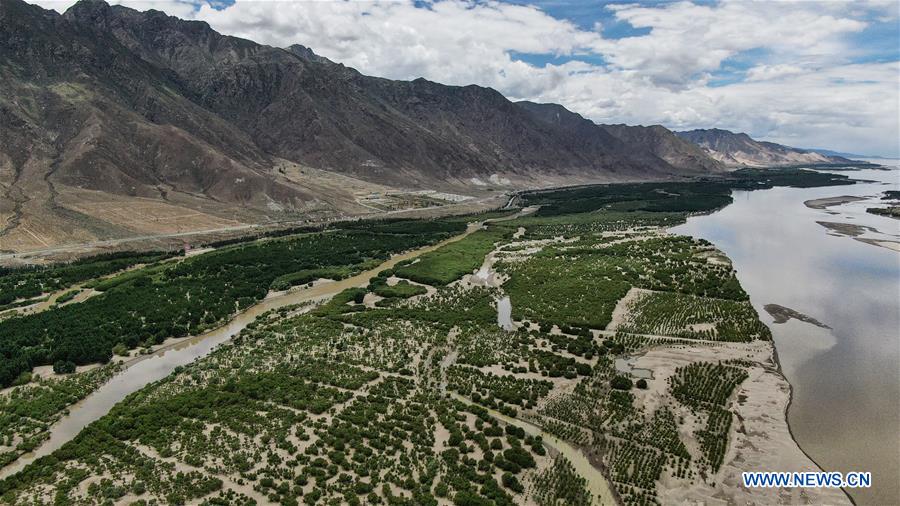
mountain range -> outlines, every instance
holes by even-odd
[[[595,182],[673,179],[720,174],[741,155],[720,156],[708,145],[660,126],[599,125],[558,105],[511,101],[493,89],[476,86],[449,86],[422,79],[402,81],[372,77],[318,55],[302,45],[277,48],[218,33],[204,22],[183,20],[152,10],[143,12],[97,0],[82,0],[62,14],[17,0],[0,0],[0,205],[0,250],[19,251],[143,234],[169,234],[201,229],[218,230],[277,220],[345,217],[384,210],[367,197],[426,190],[476,198],[517,189]]]
[[[824,153],[818,150],[809,150],[790,147],[775,143],[755,140],[744,133],[735,133],[727,130],[717,129],[696,129],[696,130],[676,132],[676,135],[700,147],[707,155],[729,167],[770,167],[790,165],[807,164],[853,163],[852,161],[840,156]]]
[[[888,157],[877,155],[852,153],[816,148],[809,148],[808,151],[812,151],[831,157],[839,157],[847,159],[891,159]]]

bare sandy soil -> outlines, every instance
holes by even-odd
[[[96,218],[112,225],[144,234],[158,233],[162,234],[182,232],[199,229],[218,228],[244,224],[233,211],[231,218],[219,216],[213,213],[213,209],[199,210],[154,199],[136,197],[128,198],[97,191],[79,190],[63,193],[58,200],[61,204],[70,209]]]
[[[867,226],[847,223],[830,222],[822,221],[817,221],[817,223],[837,235],[852,237],[860,236],[868,232],[879,232],[875,229]]]
[[[730,406],[736,414],[724,463],[718,473],[706,481],[692,484],[665,474],[659,487],[661,503],[666,504],[751,504],[755,505],[786,504],[851,504],[841,489],[786,489],[768,488],[748,489],[743,487],[741,473],[747,471],[784,471],[789,472],[820,471],[819,467],[804,454],[791,436],[785,415],[790,399],[790,386],[778,369],[774,356],[774,347],[769,341],[755,341],[750,343],[715,343],[667,345],[654,348],[635,360],[634,367],[650,369],[654,373],[646,391],[635,390],[637,401],[651,411],[667,398],[667,379],[674,374],[676,368],[695,362],[715,362],[721,360],[747,360],[754,364],[747,368],[749,376],[734,393]],[[680,434],[689,448],[700,446],[689,423]],[[686,408],[676,409],[675,415],[690,420],[691,414]]]
[[[12,265],[43,264],[52,262],[67,261],[80,257],[107,252],[126,250],[162,250],[183,248],[187,244],[199,244],[248,236],[271,231],[300,226],[314,226],[334,221],[338,218],[318,220],[312,215],[307,219],[268,223],[252,223],[209,229],[195,229],[175,233],[136,235],[130,232],[119,238],[98,240],[92,236],[85,236],[73,241],[45,241],[47,248],[30,242],[26,245],[10,240],[22,231],[17,228],[9,234],[0,237],[0,265]],[[507,201],[507,196],[498,195],[486,198],[428,208],[421,208],[386,212],[378,214],[372,213],[356,216],[363,219],[387,216],[407,218],[431,218],[485,211],[497,208]],[[354,216],[344,216],[339,219],[349,219]]]
[[[883,240],[863,238],[855,237],[854,239],[861,242],[868,244],[885,248],[893,251],[900,252],[900,242]]]
[[[619,300],[612,314],[610,323],[607,325],[606,330],[613,331],[626,322],[630,307],[639,299],[644,295],[650,293],[650,291],[632,286],[623,298]]]
[[[69,186],[27,174],[21,180],[34,182],[12,188],[6,172],[0,171],[0,194],[11,194],[0,203],[0,263],[12,263],[16,260],[39,261],[43,258],[66,260],[87,254],[125,249],[171,248],[199,242],[231,238],[263,230],[373,216],[431,217],[481,211],[500,207],[509,199],[504,192],[481,189],[470,195],[393,188],[326,171],[298,165],[281,160],[273,168],[276,179],[316,197],[285,210],[273,202],[269,209],[262,210],[159,187],[159,196],[128,196]],[[391,205],[379,207],[365,203],[378,195],[390,199]],[[47,168],[23,167],[24,172],[44,173]]]
[[[900,252],[900,242],[890,240],[871,238],[859,237],[867,233],[882,233],[878,230],[868,226],[849,223],[845,223],[821,221],[817,221],[817,223],[827,229],[830,235],[846,237],[850,237],[859,242]]]
[[[804,202],[804,206],[814,209],[823,210],[829,207],[853,202],[867,200],[867,197],[851,196],[845,195],[843,196],[839,196],[815,199],[809,200]]]

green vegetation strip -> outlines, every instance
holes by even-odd
[[[123,274],[96,284],[95,288],[105,292],[79,304],[62,306],[49,311],[0,321],[0,386],[10,385],[19,375],[38,365],[48,365],[60,361],[82,364],[109,361],[114,347],[121,344],[128,348],[159,343],[168,338],[197,334],[220,324],[236,312],[249,306],[264,297],[275,279],[304,270],[320,270],[357,272],[395,253],[437,242],[463,230],[465,225],[417,221],[406,223],[389,222],[368,225],[365,230],[357,230],[355,223],[350,229],[239,244],[187,259],[177,264],[157,264]],[[113,268],[105,263],[91,271],[104,273]],[[126,257],[132,264],[138,258]],[[116,260],[116,269],[121,268],[120,260]]]
[[[420,283],[432,285],[446,285],[477,269],[483,262],[486,254],[493,250],[497,242],[511,236],[512,232],[509,228],[492,227],[486,230],[476,231],[465,238],[447,245],[439,249],[421,256],[417,259],[397,266],[395,270],[397,275]]]

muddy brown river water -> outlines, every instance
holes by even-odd
[[[260,315],[270,310],[311,301],[326,299],[348,288],[364,286],[380,271],[394,267],[399,262],[417,257],[449,243],[457,241],[482,228],[485,223],[504,221],[532,213],[538,208],[526,208],[511,216],[486,220],[469,224],[465,232],[435,244],[393,256],[378,266],[343,280],[323,283],[298,290],[279,293],[270,293],[268,297],[235,316],[230,322],[212,331],[185,339],[162,348],[151,354],[136,358],[127,363],[127,368],[84,399],[70,407],[69,413],[51,427],[49,437],[34,452],[27,454],[0,470],[0,480],[19,471],[42,456],[48,455],[72,439],[84,428],[110,411],[114,405],[130,394],[151,383],[167,376],[177,367],[186,365],[208,354],[217,346],[230,340]]]
[[[801,189],[793,188],[733,192],[734,203],[713,214],[689,218],[687,223],[671,231],[710,240],[730,258],[760,317],[771,328],[784,374],[794,389],[788,416],[791,431],[801,448],[826,470],[873,472],[872,488],[846,490],[858,504],[900,505],[900,252],[859,239],[875,241],[900,241],[900,220],[865,213],[867,207],[885,204],[879,198],[883,191],[900,189],[900,170],[869,170],[842,172],[853,178],[873,181],[857,185]],[[775,303],[815,319],[831,329],[793,318],[778,325],[763,306]],[[839,196],[863,197],[823,208],[807,207],[803,202]],[[845,227],[866,228],[860,237],[838,232]],[[827,228],[818,222],[838,223]]]
[[[366,285],[378,272],[393,267],[399,262],[416,257],[463,238],[482,227],[480,223],[469,224],[464,233],[433,245],[396,255],[374,268],[343,280],[318,284],[312,287],[283,293],[273,294],[235,316],[228,324],[211,331],[164,347],[154,353],[134,359],[128,363],[127,368],[87,397],[71,407],[68,414],[50,428],[50,436],[34,452],[24,455],[0,471],[0,479],[16,473],[35,460],[51,453],[76,436],[84,427],[109,412],[116,403],[148,384],[166,377],[177,367],[186,365],[208,354],[217,346],[230,340],[255,319],[266,311],[300,303],[328,298],[348,288]]]

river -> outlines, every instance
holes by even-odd
[[[732,260],[739,279],[764,322],[771,327],[783,372],[794,389],[788,414],[789,427],[801,448],[825,470],[873,472],[872,488],[846,490],[858,504],[900,504],[900,252],[857,240],[848,234],[865,232],[857,238],[900,242],[900,220],[865,213],[884,190],[900,190],[900,171],[897,162],[875,161],[895,168],[891,171],[865,170],[840,173],[874,182],[853,185],[816,188],[777,188],[760,191],[734,191],[734,203],[712,214],[692,217],[672,232],[710,240]],[[762,306],[772,303],[790,308],[832,327],[828,329],[794,319],[778,325]],[[848,195],[867,199],[818,209],[807,207],[805,201]],[[816,222],[839,223],[828,228]],[[852,226],[870,227],[878,232]]]
[[[30,463],[43,456],[48,455],[76,436],[87,425],[109,412],[114,405],[149,383],[163,379],[177,367],[186,365],[208,354],[217,346],[230,340],[258,316],[267,311],[290,305],[328,298],[348,288],[365,285],[380,271],[394,267],[398,262],[416,257],[462,238],[481,228],[482,223],[472,223],[463,233],[433,245],[396,255],[378,266],[343,280],[318,284],[308,288],[280,293],[272,293],[266,298],[237,315],[227,324],[209,332],[186,339],[170,346],[166,346],[152,354],[137,358],[127,363],[127,368],[84,399],[70,407],[68,414],[50,428],[50,436],[33,452],[25,455],[0,470],[0,478],[4,478],[21,470]],[[484,221],[501,221],[497,219]]]
[[[385,269],[393,268],[399,262],[413,258],[459,240],[480,229],[487,223],[506,221],[533,213],[538,208],[529,206],[512,215],[470,223],[465,232],[435,244],[395,255],[378,266],[343,280],[323,283],[299,290],[269,294],[266,298],[237,315],[228,323],[214,330],[164,347],[149,355],[136,358],[126,363],[127,368],[85,398],[69,407],[69,413],[51,427],[49,438],[32,452],[24,455],[0,470],[0,479],[16,473],[42,456],[48,455],[72,439],[86,426],[109,412],[116,403],[148,384],[162,379],[174,371],[175,367],[184,366],[208,354],[217,346],[230,340],[258,316],[269,310],[310,301],[326,299],[348,288],[367,285],[372,278]]]
[[[497,301],[497,323],[504,331],[512,331],[516,329],[512,319],[512,307],[510,298],[507,295]]]

